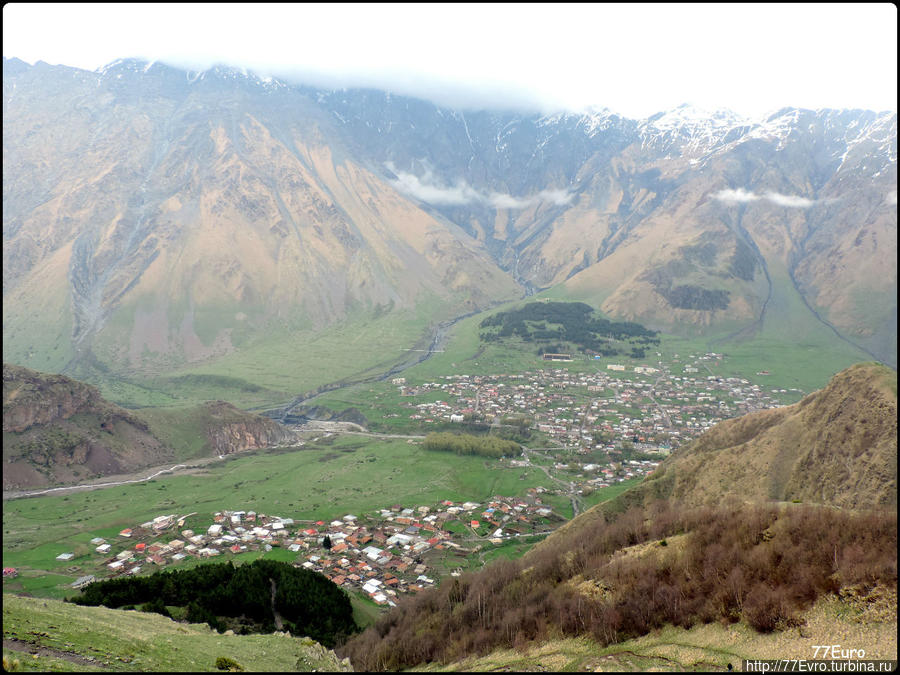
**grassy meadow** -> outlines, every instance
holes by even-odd
[[[197,364],[189,364],[179,355],[156,355],[151,368],[110,369],[102,364],[118,357],[115,344],[97,344],[98,358],[82,365],[72,375],[97,386],[110,401],[126,407],[187,406],[208,400],[226,400],[241,408],[255,408],[283,404],[298,395],[324,384],[386,370],[416,347],[433,319],[429,303],[422,302],[416,310],[409,312],[373,313],[360,310],[334,325],[324,328],[307,325],[286,325],[237,340],[236,350]],[[205,333],[199,330],[201,340]],[[208,335],[210,345],[214,338]]]

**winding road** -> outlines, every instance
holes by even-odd
[[[106,482],[57,487],[40,490],[20,491],[4,491],[2,499],[7,500],[38,496],[60,492],[72,492],[99,489],[121,485],[148,481],[165,474],[188,473],[193,470],[214,462],[220,461],[221,457],[216,456],[193,460],[188,464],[178,464],[168,467],[156,467],[145,469],[138,473],[106,477],[113,479]],[[154,473],[142,477],[135,477],[146,470]]]

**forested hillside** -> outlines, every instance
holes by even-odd
[[[114,579],[92,583],[73,602],[84,605],[102,605],[112,608],[136,608],[171,616],[170,606],[184,609],[182,618],[189,623],[207,623],[221,633],[229,627],[240,633],[269,632],[282,627],[293,635],[310,637],[330,648],[356,631],[349,599],[345,592],[321,575],[283,562],[262,559],[236,567],[232,563],[206,564],[189,569],[162,572],[147,576]]]

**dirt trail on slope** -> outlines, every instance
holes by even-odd
[[[283,630],[283,623],[282,618],[276,608],[275,602],[276,590],[276,585],[275,580],[270,578],[271,590],[271,606],[274,618],[276,629],[280,631]]]
[[[31,643],[13,638],[3,638],[3,648],[24,653],[58,658],[81,665],[103,668],[109,668],[100,660],[86,658],[73,653],[60,650]]]

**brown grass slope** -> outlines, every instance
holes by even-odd
[[[795,405],[727,421],[715,427],[673,458],[654,480],[664,479],[670,471],[676,473],[670,496],[687,503],[713,503],[727,490],[753,500],[802,501],[852,508],[897,505],[897,400],[884,381],[891,376],[887,368],[867,364],[855,366],[836,375],[825,388],[808,396]]]
[[[684,629],[715,623],[768,634],[806,628],[808,612],[819,599],[840,599],[862,607],[879,608],[870,621],[896,625],[896,513],[887,509],[858,511],[803,504],[745,504],[735,498],[715,507],[690,507],[667,500],[595,520],[577,536],[560,542],[552,549],[544,547],[521,560],[498,562],[476,573],[468,573],[407,599],[348,644],[344,651],[358,669],[391,670],[431,662],[449,663],[498,650],[521,649],[559,639],[588,637],[603,648],[674,626]]]
[[[866,363],[853,366],[835,375],[827,386],[791,406],[767,410],[719,423],[692,443],[677,451],[642,483],[613,500],[595,506],[554,533],[541,546],[552,547],[562,539],[574,536],[601,513],[625,510],[630,507],[649,504],[656,499],[673,499],[688,505],[714,505],[729,493],[747,501],[798,501],[855,509],[897,505],[897,372],[879,364]]]

